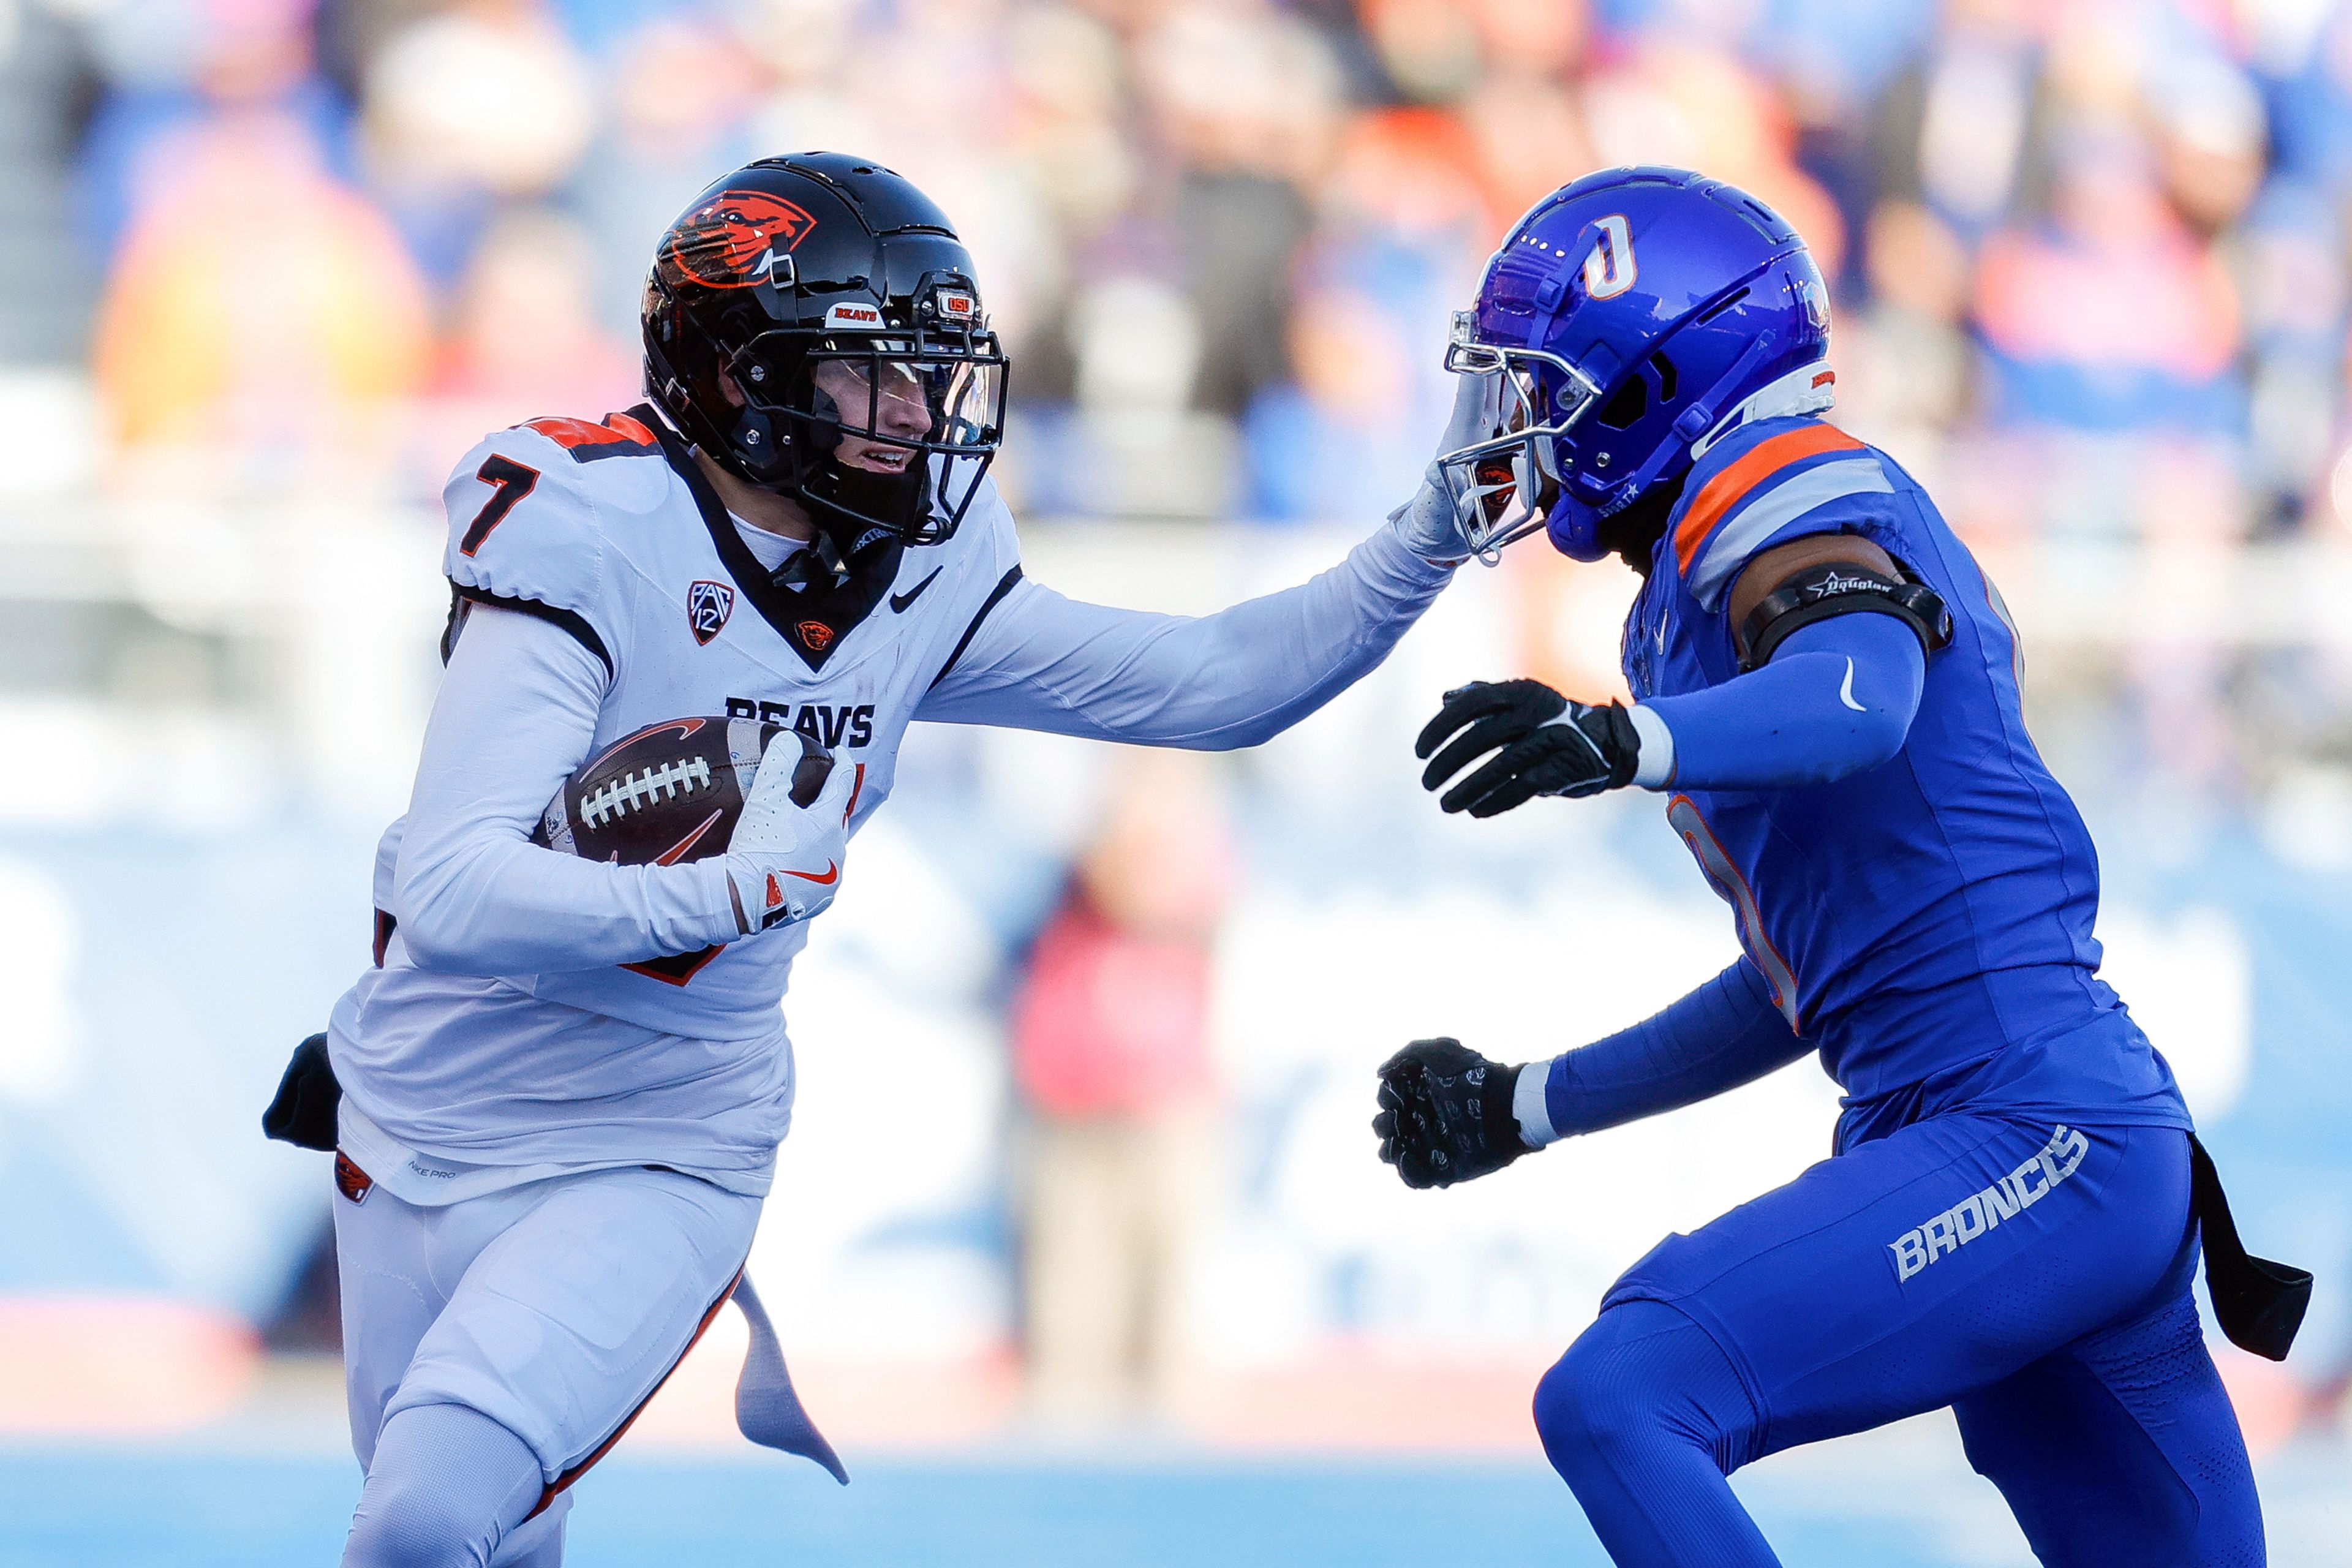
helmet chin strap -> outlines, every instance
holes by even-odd
[[[803,590],[814,588],[820,592],[832,592],[851,575],[831,534],[820,530],[807,549],[795,552],[770,578],[777,586]]]

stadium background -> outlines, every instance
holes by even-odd
[[[1839,418],[1915,468],[1991,567],[2025,632],[2035,734],[2100,838],[2111,974],[2180,1073],[2256,1247],[2320,1271],[2311,1326],[2284,1370],[2220,1349],[2271,1495],[2275,1562],[2352,1563],[2336,1409],[2352,1342],[2352,962],[2351,5],[2299,0],[0,0],[0,1563],[327,1562],[354,1489],[332,1361],[324,1160],[260,1141],[255,1122],[286,1054],[366,959],[372,844],[403,802],[436,668],[440,478],[485,428],[634,402],[634,300],[653,237],[704,183],[751,155],[824,145],[878,157],[933,192],[965,230],[1013,357],[1017,415],[1001,470],[1037,575],[1070,593],[1202,609],[1316,570],[1409,494],[1444,416],[1443,329],[1506,223],[1537,195],[1595,166],[1651,161],[1704,167],[1773,202],[1810,237],[1835,288]],[[1080,1430],[1037,1419],[1021,1387],[1024,1113],[1007,1076],[1006,1018],[1031,945],[1122,775],[1111,752],[1039,738],[921,727],[790,999],[803,1095],[753,1265],[814,1407],[861,1479],[847,1493],[741,1446],[728,1428],[730,1315],[582,1495],[575,1562],[1599,1562],[1588,1531],[1535,1456],[1526,1394],[1627,1261],[1823,1152],[1834,1091],[1806,1064],[1692,1113],[1588,1140],[1444,1199],[1404,1194],[1370,1157],[1369,1068],[1411,1036],[1450,1031],[1506,1058],[1547,1054],[1636,1018],[1728,960],[1730,929],[1645,796],[1452,824],[1413,787],[1408,741],[1443,688],[1521,669],[1603,693],[1631,577],[1527,547],[1462,581],[1378,675],[1278,742],[1221,765],[1202,795],[1235,868],[1214,944],[1195,1264],[1181,1285],[1182,1363],[1153,1408]],[[1938,1417],[1758,1467],[1742,1483],[1792,1561],[2016,1564],[2024,1548]]]

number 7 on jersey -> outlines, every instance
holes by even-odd
[[[477,478],[493,487],[493,493],[469,524],[460,541],[460,553],[470,557],[520,501],[531,493],[540,476],[539,470],[495,453],[487,458],[478,470]]]

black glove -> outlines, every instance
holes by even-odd
[[[334,1151],[338,1139],[338,1108],[341,1092],[328,1056],[324,1033],[306,1037],[294,1051],[273,1100],[262,1116],[265,1136],[318,1151]]]
[[[1415,1041],[1391,1057],[1379,1070],[1378,1111],[1371,1124],[1380,1140],[1380,1159],[1396,1167],[1405,1184],[1412,1188],[1443,1187],[1493,1173],[1530,1151],[1520,1136],[1514,1108],[1514,1093],[1521,1067],[1496,1064],[1450,1038]]]
[[[1429,760],[1421,782],[1433,792],[1482,753],[1500,747],[1499,753],[1445,794],[1439,801],[1444,811],[1486,818],[1516,806],[1536,795],[1583,796],[1630,783],[1638,765],[1639,739],[1626,709],[1614,701],[1601,708],[1571,701],[1540,682],[1525,679],[1498,683],[1475,682],[1446,693],[1443,707],[1415,740],[1415,757]]]

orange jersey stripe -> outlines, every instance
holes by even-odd
[[[653,447],[658,440],[646,426],[625,414],[614,414],[601,424],[577,418],[553,417],[530,420],[524,426],[537,431],[567,449],[626,443]]]
[[[658,440],[654,432],[642,423],[624,413],[608,414],[604,422],[607,426],[618,432],[626,439],[649,447],[657,446]]]
[[[1770,437],[1729,465],[1707,482],[1690,503],[1675,531],[1675,546],[1680,568],[1685,574],[1691,570],[1701,547],[1717,521],[1767,479],[1790,464],[1831,451],[1862,451],[1865,444],[1826,424],[1818,424]]]

